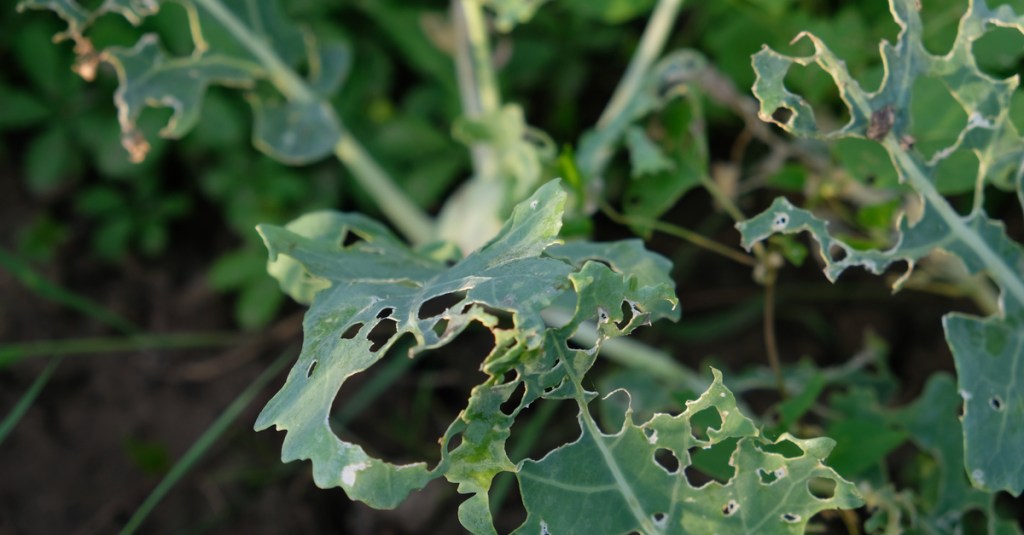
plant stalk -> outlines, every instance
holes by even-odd
[[[409,240],[417,245],[427,243],[436,237],[435,222],[415,204],[396,184],[350,133],[345,132],[334,148],[334,155],[347,166],[353,176],[359,183],[377,202],[380,209]]]
[[[603,128],[615,123],[628,108],[634,96],[641,86],[651,66],[661,53],[676,19],[683,0],[660,0],[651,16],[642,36],[641,41],[628,66],[624,75],[595,126]]]

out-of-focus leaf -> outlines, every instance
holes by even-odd
[[[120,84],[115,96],[122,133],[122,143],[134,161],[143,161],[151,147],[137,123],[144,107],[170,107],[174,113],[160,133],[163,137],[180,138],[196,125],[207,86],[213,84],[248,89],[265,80],[273,83],[286,99],[264,97],[264,91],[251,94],[255,114],[254,145],[276,158],[294,164],[310,163],[330,153],[343,131],[325,97],[335,92],[343,80],[351,61],[348,49],[337,43],[322,46],[287,22],[276,2],[184,2],[196,50],[188,56],[170,56],[161,47],[155,34],[144,35],[132,48],[112,47],[99,53],[84,33],[97,17],[105,13],[118,13],[135,25],[158,11],[158,3],[151,1],[112,0],[104,3],[93,13],[73,1],[23,0],[18,8],[51,9],[68,23],[68,30],[60,36],[75,40],[80,66],[77,70],[89,80],[100,61],[110,63],[117,72]],[[308,80],[296,79],[294,72],[302,65],[308,66]]]
[[[633,179],[661,172],[671,172],[675,166],[674,162],[665,155],[662,151],[646,134],[641,128],[634,126],[627,129],[625,138],[631,161]]]
[[[655,5],[654,0],[564,0],[561,4],[567,9],[578,15],[598,19],[609,24],[618,24],[628,21],[646,13]]]
[[[514,28],[516,25],[527,22],[531,19],[536,11],[549,0],[482,0],[483,4],[492,8],[497,16],[495,23],[499,30],[507,32]]]
[[[26,179],[28,186],[37,194],[49,193],[63,185],[72,175],[74,171],[75,155],[65,128],[58,125],[49,128],[33,140],[29,146],[25,157]]]
[[[860,265],[877,274],[894,261],[905,261],[911,270],[918,259],[939,247],[961,258],[970,273],[986,272],[1001,289],[1001,314],[985,319],[950,314],[943,321],[962,382],[960,389],[976,398],[964,416],[965,464],[975,486],[991,491],[1005,490],[1018,495],[1024,488],[1024,465],[1007,464],[1007,452],[1024,450],[1024,434],[1006,430],[1007,421],[1020,428],[1020,398],[1014,389],[1021,375],[1021,351],[1013,345],[1024,325],[1024,249],[1008,237],[1002,223],[990,220],[983,210],[983,186],[1020,187],[1022,179],[1019,169],[1024,158],[1024,144],[1009,116],[1012,97],[1019,84],[1019,78],[995,79],[978,70],[971,46],[995,25],[1024,32],[1024,20],[1007,4],[991,9],[984,0],[971,0],[949,54],[934,57],[923,47],[920,4],[912,0],[890,0],[892,13],[901,30],[898,42],[881,44],[886,73],[878,91],[866,93],[821,39],[809,33],[799,35],[813,43],[814,55],[790,58],[766,48],[753,57],[757,80],[753,89],[761,104],[760,116],[798,135],[828,139],[858,137],[880,142],[890,155],[901,182],[907,183],[924,201],[923,215],[916,223],[900,220],[897,244],[888,250],[857,250],[829,235],[827,223],[779,198],[766,212],[738,225],[747,247],[774,233],[810,232],[816,239],[830,281],[849,266]],[[948,145],[927,158],[915,150],[911,127],[912,96],[922,83],[943,84],[967,118],[962,130]],[[832,76],[851,117],[846,125],[830,133],[820,133],[808,101],[786,89],[784,79],[791,66],[816,64]],[[958,151],[972,151],[979,163],[975,183],[975,209],[963,217],[940,195],[939,167]],[[897,289],[906,278],[906,274],[895,283]],[[1006,405],[992,401],[1007,397]]]

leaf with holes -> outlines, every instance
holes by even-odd
[[[920,3],[913,0],[890,0],[891,11],[901,30],[896,44],[884,42],[880,48],[886,72],[877,92],[866,93],[821,39],[806,32],[797,37],[810,40],[816,52],[808,57],[788,57],[766,48],[753,56],[757,78],[753,91],[761,103],[760,116],[798,135],[828,139],[863,138],[880,142],[890,156],[900,181],[909,185],[923,200],[923,215],[916,223],[902,217],[898,224],[896,245],[887,251],[855,249],[829,235],[827,223],[779,198],[762,214],[738,225],[747,248],[775,233],[810,232],[818,242],[826,274],[832,281],[849,266],[860,265],[878,274],[894,261],[906,261],[909,271],[895,283],[897,290],[910,274],[915,262],[935,249],[943,249],[960,257],[971,273],[984,272],[1002,289],[1000,314],[985,320],[956,315],[945,317],[946,336],[954,354],[963,392],[978,392],[964,418],[966,465],[975,485],[986,490],[1005,490],[1018,495],[1024,488],[1024,468],[1007,459],[1024,450],[1024,433],[1017,432],[1024,424],[1015,387],[1024,372],[1018,365],[1021,351],[1013,347],[1024,327],[1024,249],[1007,236],[1003,223],[989,219],[983,208],[986,184],[1009,189],[1021,182],[1024,143],[1009,118],[1011,98],[1018,87],[1019,78],[995,79],[978,70],[971,46],[994,26],[1024,31],[1024,20],[1007,4],[991,9],[984,0],[972,0],[962,18],[952,50],[942,57],[929,54],[923,45]],[[944,85],[968,119],[953,143],[927,158],[915,149],[910,118],[912,87],[920,82]],[[791,66],[816,64],[833,78],[849,111],[851,121],[834,132],[820,133],[809,104],[785,88],[784,79]],[[979,162],[973,210],[963,217],[938,193],[937,170],[941,162],[962,151],[972,152]],[[1006,396],[1006,405],[990,401]],[[790,111],[783,120],[778,109]],[[1007,178],[1012,171],[1018,175],[1016,181]]]
[[[855,487],[822,463],[835,444],[827,438],[801,440],[784,433],[776,442],[763,438],[753,423],[739,412],[734,395],[723,385],[721,373],[713,369],[714,383],[679,415],[659,414],[637,427],[628,411],[622,428],[614,434],[603,434],[590,416],[582,387],[575,381],[576,398],[581,410],[579,420],[582,433],[577,441],[557,449],[538,461],[525,460],[517,473],[528,517],[517,533],[577,533],[581,517],[600,533],[803,533],[811,517],[825,509],[858,507],[862,502]],[[731,439],[738,439],[729,464],[735,472],[725,484],[713,481],[695,488],[685,474],[690,465],[691,451],[708,448]],[[717,411],[721,424],[707,431],[707,439],[696,438],[690,422],[693,416],[707,409]],[[672,472],[655,460],[658,450],[666,450],[679,462]],[[801,453],[789,456],[770,451],[775,444],[794,445]]]
[[[304,321],[305,339],[303,351],[284,385],[258,417],[257,430],[273,426],[286,431],[282,460],[311,459],[315,481],[320,487],[340,486],[352,497],[376,507],[392,507],[429,480],[443,475],[472,497],[460,507],[460,519],[474,532],[491,532],[486,493],[496,473],[516,470],[503,449],[515,416],[535,399],[567,397],[569,374],[583,375],[592,363],[597,350],[578,351],[586,357],[572,362],[558,357],[569,351],[567,342],[582,322],[597,318],[605,337],[625,334],[650,321],[678,315],[673,285],[667,275],[668,261],[643,250],[637,242],[564,246],[554,250],[566,198],[557,181],[548,183],[514,209],[510,220],[491,242],[451,267],[405,248],[386,228],[360,216],[331,213],[311,214],[284,227],[259,226],[271,254],[270,270],[290,295],[312,303]],[[403,334],[413,337],[409,357],[448,344],[473,321],[492,330],[496,344],[489,355],[481,356],[483,370],[491,377],[473,390],[467,406],[441,439],[442,461],[432,470],[422,463],[399,467],[371,457],[360,447],[335,437],[327,421],[332,401],[346,379],[379,361]],[[575,299],[575,311],[568,324],[549,329],[539,313],[558,299]],[[519,387],[526,391],[518,405],[507,414],[500,408]],[[512,328],[498,327],[501,314],[511,314]],[[629,317],[622,309],[628,303]]]
[[[110,63],[118,73],[119,85],[114,97],[122,132],[122,143],[134,161],[143,161],[150,147],[136,123],[146,106],[171,108],[174,112],[160,135],[179,139],[196,125],[207,88],[214,84],[247,90],[255,115],[253,142],[258,149],[290,165],[309,163],[330,154],[342,134],[342,127],[326,99],[340,87],[351,60],[348,48],[338,43],[318,45],[311,35],[288,23],[276,2],[204,1],[183,1],[195,45],[194,53],[177,58],[166,53],[155,34],[145,34],[131,48],[113,47],[97,52],[85,31],[102,15],[115,12],[137,26],[160,9],[158,3],[150,1],[107,0],[91,13],[73,0],[60,1],[22,0],[18,9],[51,9],[68,23],[68,29],[57,38],[74,40],[79,60],[75,70],[90,80],[100,62]],[[307,79],[295,79],[294,70],[306,64],[310,73]],[[264,81],[272,83],[280,94],[258,84]]]

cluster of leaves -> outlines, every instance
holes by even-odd
[[[1024,206],[1024,145],[1013,122],[1018,81],[984,74],[1012,68],[1013,60],[978,52],[1010,39],[984,40],[993,27],[1024,33],[1024,22],[1011,8],[972,1],[954,32],[950,52],[936,56],[914,0],[890,0],[899,33],[895,44],[883,42],[880,60],[860,45],[885,33],[883,4],[862,12],[848,5],[829,15],[794,8],[795,0],[777,0],[742,9],[723,2],[697,12],[696,23],[717,27],[696,42],[709,56],[685,49],[665,55],[637,80],[638,88],[558,157],[552,137],[527,123],[523,107],[510,103],[455,119],[459,92],[437,31],[419,31],[443,22],[383,3],[359,2],[351,9],[381,25],[400,54],[434,83],[408,90],[399,103],[373,94],[393,84],[386,54],[358,43],[354,48],[373,74],[353,81],[361,98],[333,100],[346,76],[353,50],[337,41],[319,45],[308,30],[291,24],[275,4],[182,0],[193,46],[183,55],[168,54],[151,33],[127,47],[98,47],[85,33],[104,13],[117,13],[135,25],[155,14],[159,3],[108,0],[92,13],[70,1],[24,0],[21,7],[53,9],[65,20],[85,77],[105,62],[116,69],[121,143],[137,161],[153,150],[142,110],[149,105],[172,109],[161,136],[179,138],[200,123],[200,102],[216,111],[217,93],[206,94],[211,84],[242,89],[253,108],[253,145],[281,162],[306,165],[332,153],[345,160],[353,133],[375,132],[372,146],[423,206],[438,202],[467,164],[454,140],[492,152],[494,176],[474,177],[442,207],[437,238],[460,242],[464,250],[420,239],[414,248],[366,215],[317,211],[282,226],[258,226],[271,258],[267,268],[285,294],[308,306],[303,350],[283,386],[259,416],[256,427],[284,429],[283,461],[310,459],[317,486],[338,488],[373,507],[395,507],[413,491],[442,476],[468,496],[459,509],[460,522],[473,533],[494,533],[490,500],[496,475],[514,473],[527,516],[518,533],[578,532],[579,517],[607,533],[802,533],[813,516],[826,509],[876,506],[865,528],[873,532],[954,532],[965,528],[967,511],[982,510],[989,533],[1018,531],[996,512],[995,492],[1023,490],[1024,398],[1017,388],[1024,343],[1024,250],[984,211],[987,187],[1016,192]],[[1001,292],[996,313],[986,318],[950,313],[943,322],[959,376],[935,375],[917,402],[892,409],[892,377],[795,366],[784,371],[794,396],[777,405],[778,420],[761,428],[716,371],[676,415],[645,399],[659,383],[632,378],[590,389],[592,369],[605,343],[650,322],[680,315],[668,261],[636,241],[561,243],[563,217],[586,218],[603,199],[620,151],[628,154],[628,174],[621,188],[627,223],[642,236],[689,191],[703,185],[715,193],[740,171],[712,171],[704,120],[729,108],[742,115],[751,103],[715,75],[722,72],[742,86],[753,82],[761,118],[795,134],[831,142],[825,153],[859,183],[857,222],[868,228],[869,238],[853,239],[830,233],[828,221],[780,197],[766,212],[737,225],[748,250],[766,240],[797,264],[807,250],[775,235],[811,232],[830,281],[852,265],[880,273],[894,262],[906,262],[909,270],[939,248],[960,258],[971,273],[986,273]],[[332,403],[347,380],[390,357],[403,339],[410,359],[443,350],[474,323],[490,331],[495,345],[477,360],[486,377],[440,439],[440,462],[394,465],[337,436],[331,426]],[[225,206],[230,225],[240,232],[261,220],[283,221],[298,209],[329,208],[335,192],[330,185],[299,178],[276,164],[234,158],[202,179],[204,192]],[[575,402],[580,436],[537,459],[512,459],[505,448],[517,419],[532,403]],[[247,326],[270,319],[282,299],[259,267],[256,239],[218,261],[211,276],[217,288],[242,291],[237,314]],[[140,186],[140,204],[103,189],[82,198],[82,209],[98,215],[121,214],[156,196],[171,207],[144,208],[154,225],[135,225],[131,215],[115,228],[141,231],[143,243],[161,243],[161,224],[187,208]],[[619,38],[602,25],[632,21],[655,2],[557,2],[601,44]],[[893,483],[884,466],[884,457],[908,440],[932,457],[939,470],[923,470],[914,495]],[[815,33],[801,33],[814,52],[793,58],[766,48],[755,54],[753,77],[744,53],[791,30],[823,31],[849,45],[835,55]],[[543,26],[543,0],[486,0],[500,32],[534,19]],[[779,189],[810,194],[807,209],[829,194],[811,191],[812,170],[786,161],[766,181]],[[560,60],[542,38],[526,33],[521,41],[528,52],[508,64],[510,72]],[[837,93],[851,120],[826,133],[808,103]],[[823,434],[793,427],[831,386]],[[574,65],[566,60],[554,91],[556,104],[574,100]],[[973,192],[971,212],[962,216],[943,195]],[[566,104],[550,128],[574,124],[575,106]],[[916,210],[916,217],[899,216],[896,245],[885,249],[892,217]],[[687,475],[694,468],[718,478],[698,486]],[[699,416],[709,411],[716,422],[701,438]],[[598,334],[585,348],[571,341],[590,328]],[[828,77],[790,72],[816,63]],[[39,108],[27,105],[19,124],[31,124]],[[734,392],[761,378],[734,376]],[[543,184],[558,166],[569,193],[557,181]],[[481,229],[493,225],[501,230],[485,244]],[[590,412],[596,402],[601,409],[606,432]],[[851,73],[879,86],[867,93]],[[965,404],[962,424],[955,417],[959,394]],[[437,125],[454,123],[450,138]],[[710,454],[725,460],[709,469]]]
[[[516,473],[528,517],[520,532],[572,532],[581,514],[608,532],[717,531],[802,532],[810,518],[822,509],[856,506],[861,502],[855,487],[821,463],[835,443],[827,439],[802,440],[786,435],[777,440],[794,443],[802,452],[793,459],[761,449],[772,442],[761,437],[753,422],[741,414],[717,371],[715,382],[680,415],[659,414],[638,427],[627,410],[622,428],[612,434],[602,433],[590,413],[589,404],[598,395],[582,386],[605,338],[625,335],[641,324],[679,314],[666,260],[642,249],[639,242],[556,244],[567,195],[552,181],[518,206],[500,234],[479,250],[450,265],[409,249],[382,227],[358,215],[327,212],[308,215],[285,227],[259,227],[271,253],[271,269],[289,295],[311,304],[305,322],[304,349],[281,391],[270,401],[257,421],[257,429],[273,426],[287,431],[283,460],[310,459],[318,486],[341,486],[349,496],[377,507],[392,507],[433,478],[444,477],[472,496],[460,506],[460,521],[474,533],[493,533],[487,496],[493,478],[502,471]],[[398,466],[370,457],[360,446],[341,441],[329,427],[330,404],[345,380],[375,364],[406,333],[414,338],[408,357],[447,345],[473,321],[492,329],[495,348],[481,360],[488,380],[473,389],[468,404],[441,439],[441,461],[432,470],[422,463]],[[525,460],[513,465],[504,448],[517,414],[541,399],[577,402],[581,437],[536,461]],[[732,439],[736,441],[732,462],[736,477],[695,488],[684,475],[692,451]],[[719,413],[721,424],[703,441],[692,434],[690,416],[710,407]],[[602,336],[593,348],[571,349],[570,338],[587,320],[596,321]],[[549,328],[541,314],[547,307],[571,302],[574,312],[567,324]],[[816,477],[834,482],[834,495],[819,499],[807,486]],[[654,453],[664,448],[679,460],[672,472],[658,464]],[[440,313],[429,310],[432,299],[452,303]],[[512,314],[512,327],[500,329],[498,315]],[[506,405],[518,389],[521,397]]]

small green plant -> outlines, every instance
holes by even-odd
[[[860,531],[853,509],[867,505],[863,530],[873,533],[1021,532],[997,507],[996,493],[1024,491],[1024,399],[1017,385],[1024,377],[1024,251],[985,210],[986,193],[992,188],[1015,193],[1024,206],[1024,147],[1011,113],[1020,96],[1017,77],[999,79],[981,71],[972,48],[992,27],[1024,31],[1024,20],[1009,6],[971,0],[946,56],[928,53],[918,1],[890,0],[899,38],[882,44],[879,89],[866,92],[849,70],[874,66],[861,48],[848,66],[813,33],[797,34],[814,47],[810,56],[787,56],[766,48],[753,55],[753,72],[729,53],[730,40],[758,27],[722,3],[702,13],[723,26],[706,44],[715,61],[690,48],[662,53],[683,2],[563,2],[584,20],[624,21],[655,5],[637,49],[597,123],[575,142],[559,140],[527,123],[522,106],[501,101],[487,16],[504,33],[530,21],[546,2],[523,0],[460,0],[452,2],[448,33],[462,115],[452,124],[452,137],[467,146],[473,171],[430,217],[364,148],[332,100],[346,80],[353,52],[341,41],[319,42],[308,29],[292,24],[273,3],[182,0],[194,48],[188,55],[169,55],[152,33],[132,45],[96,50],[86,31],[104,14],[118,14],[136,26],[162,8],[162,3],[108,0],[92,12],[69,0],[22,0],[20,8],[51,9],[65,20],[83,75],[107,63],[115,69],[122,144],[133,160],[144,160],[151,146],[138,123],[146,106],[172,108],[161,136],[180,138],[196,124],[209,85],[241,89],[253,108],[253,146],[282,163],[302,166],[334,154],[397,231],[362,214],[322,209],[281,225],[257,226],[270,257],[266,267],[285,294],[306,306],[303,349],[283,385],[258,416],[256,428],[285,430],[282,460],[310,460],[315,483],[377,508],[393,508],[434,479],[444,478],[465,495],[456,515],[470,533],[496,533],[494,513],[506,491],[498,476],[513,473],[526,516],[516,533],[803,533],[827,514]],[[887,368],[884,343],[869,336],[862,352],[835,368],[781,363],[774,337],[776,284],[784,263],[803,264],[808,248],[786,234],[811,233],[830,281],[855,265],[879,274],[896,261],[908,264],[894,288],[913,283],[912,271],[940,249],[960,260],[968,271],[947,276],[977,289],[972,293],[989,317],[950,313],[942,321],[958,375],[934,374],[917,401],[892,407],[896,381]],[[588,241],[586,220],[598,210],[642,236],[668,232],[748,267],[762,286],[767,368],[699,376],[658,350],[624,338],[639,327],[682,314],[669,259],[648,250],[642,240]],[[331,406],[347,381],[377,364],[449,350],[469,328],[484,328],[494,345],[465,364],[485,374],[439,440],[439,462],[391,463],[334,432]],[[229,205],[230,223],[245,227],[257,216],[279,217],[294,191],[293,180],[274,165],[257,164],[249,185],[273,195],[236,198],[238,174],[212,174],[203,188]],[[215,285],[242,292],[238,314],[249,326],[265,322],[279,304],[252,267],[253,246],[222,258],[213,271]],[[746,123],[746,133],[774,151],[763,167],[713,166],[706,119],[729,111]],[[747,253],[661,220],[689,192],[703,189],[736,225]],[[532,404],[572,405],[576,421],[559,424],[574,436],[537,457],[511,453],[510,444]],[[740,210],[740,174],[755,174],[760,185],[805,196],[806,209],[782,197],[751,219]],[[851,119],[823,133],[809,103],[786,84],[823,99],[835,88]],[[885,458],[909,441],[932,458],[911,478],[893,478]],[[964,114],[962,128],[914,112],[914,99],[940,98],[945,92]],[[431,198],[439,197],[461,165],[432,160],[419,184]],[[774,388],[781,399],[761,415],[737,394]],[[819,65],[833,82],[789,78],[793,66]],[[93,193],[81,202],[107,215],[125,204]],[[848,235],[840,237],[814,209],[829,204]],[[833,145],[807,144],[783,138],[764,122]],[[603,358],[626,365],[627,373],[601,375],[594,369]],[[943,194],[972,193],[967,215]],[[752,78],[754,103],[716,65],[736,79]],[[782,21],[791,2],[774,2],[764,15]],[[965,154],[978,162],[970,180],[963,178]],[[860,199],[853,214],[842,205],[843,196]],[[985,297],[989,283],[999,290],[994,307]],[[406,54],[420,51],[411,36],[402,45]],[[622,214],[611,206],[621,193]],[[845,7],[838,15],[860,21]]]

